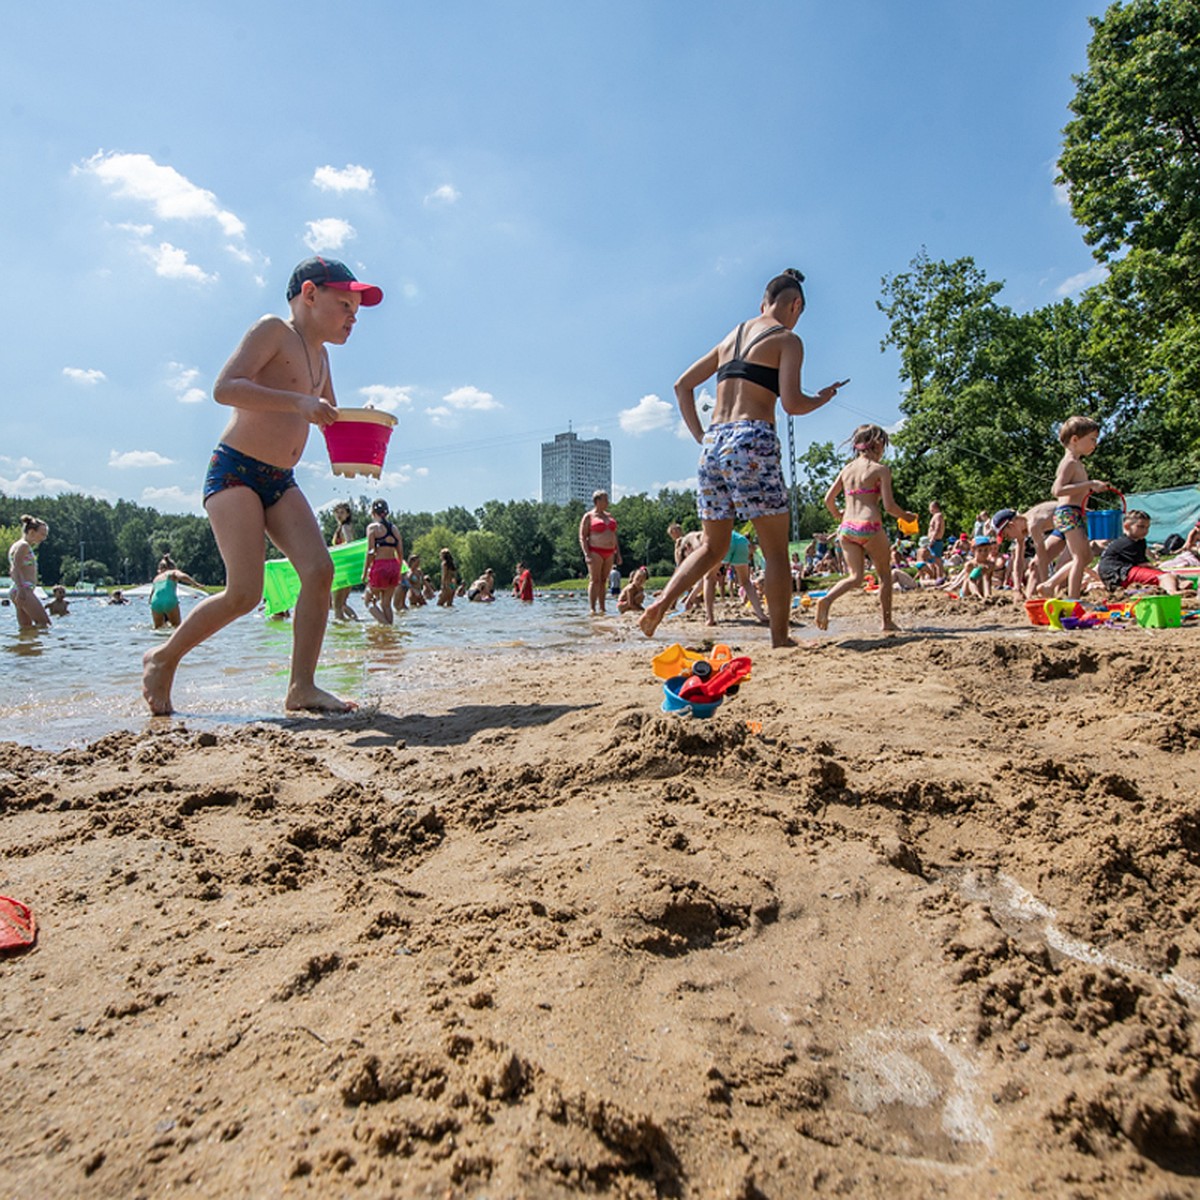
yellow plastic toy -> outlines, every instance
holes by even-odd
[[[1045,601],[1044,610],[1051,627],[1059,631],[1063,631],[1062,616],[1077,616],[1082,614],[1083,608],[1077,601],[1053,598]]]
[[[729,645],[723,644],[715,645],[710,653],[685,650],[681,644],[673,644],[657,654],[652,661],[653,669],[656,676],[663,679],[671,679],[681,675],[690,675],[694,662],[707,661],[716,670],[734,657]]]
[[[919,524],[918,520],[908,521],[898,518],[897,522],[900,532],[908,536],[916,535],[919,531]]]

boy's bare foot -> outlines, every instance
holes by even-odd
[[[780,641],[772,643],[772,649],[789,648],[795,648],[800,644],[795,640],[789,636]]]
[[[170,696],[174,673],[174,668],[169,668],[155,661],[155,650],[148,650],[143,657],[143,695],[153,715],[170,715],[173,711]]]
[[[824,631],[828,631],[828,622],[829,604],[827,598],[823,597],[817,601],[815,612],[815,622],[818,629]]]
[[[883,632],[901,632],[901,628],[892,621],[889,620],[882,623],[881,628]]]
[[[638,620],[638,626],[645,636],[652,637],[665,614],[657,602],[649,606]]]
[[[358,708],[356,703],[343,700],[315,686],[301,687],[293,684],[289,689],[285,702],[285,710],[290,711],[339,712],[349,712]]]

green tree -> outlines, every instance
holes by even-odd
[[[1123,397],[1112,397],[1126,422],[1119,457],[1128,463],[1130,478],[1178,483],[1200,475],[1200,7],[1195,0],[1135,0],[1110,6],[1102,18],[1093,18],[1087,70],[1076,79],[1077,92],[1070,106],[1075,116],[1064,129],[1058,181],[1068,187],[1072,211],[1098,261],[1109,266],[1109,278],[1088,297],[1095,314],[1090,358],[1119,363],[1126,378]],[[1152,456],[1132,454],[1127,443],[1134,434],[1157,452]]]
[[[1097,258],[1106,263],[1131,253],[1133,272],[1154,269],[1159,284],[1171,281],[1194,292],[1200,277],[1200,6],[1195,0],[1131,0],[1129,4],[1112,3],[1102,18],[1089,18],[1094,33],[1088,49],[1088,69],[1076,79],[1078,91],[1069,105],[1076,117],[1065,127],[1059,182],[1068,185],[1072,210]]]

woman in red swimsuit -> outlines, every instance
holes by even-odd
[[[619,567],[622,561],[618,544],[616,519],[607,511],[609,498],[606,492],[599,490],[593,494],[593,508],[584,514],[579,529],[580,544],[588,567],[589,579],[588,594],[591,613],[604,613],[608,572],[614,564]]]

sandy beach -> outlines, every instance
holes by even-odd
[[[335,719],[283,719],[215,732],[168,719],[56,753],[0,742],[0,891],[32,905],[41,925],[36,949],[0,960],[0,1049],[6,1113],[5,1196],[722,1197],[1190,1197],[1200,1195],[1200,717],[1195,700],[1197,630],[1035,631],[1007,597],[979,607],[936,595],[900,596],[896,618],[913,632],[887,638],[870,630],[871,598],[839,601],[829,637],[776,653],[741,615],[716,637],[754,656],[753,678],[707,722],[666,715],[649,660],[674,637],[695,646],[712,631],[678,620],[654,640],[581,655],[495,660],[464,655],[453,689]]]

